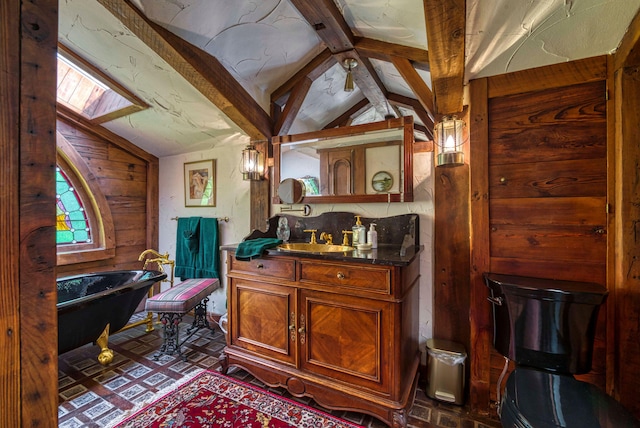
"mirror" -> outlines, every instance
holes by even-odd
[[[274,158],[274,183],[287,183],[279,186],[273,203],[295,203],[284,197],[290,195],[295,182],[303,183],[302,199],[298,202],[306,203],[340,203],[383,202],[408,202],[413,200],[413,173],[412,169],[413,125],[413,117],[405,117],[386,121],[348,127],[336,128],[315,132],[273,138]]]
[[[289,204],[296,204],[301,202],[304,196],[305,192],[305,185],[299,180],[292,178],[286,178],[278,185],[277,193],[282,203]]]

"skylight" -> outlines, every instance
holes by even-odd
[[[80,115],[94,123],[101,123],[139,111],[148,107],[145,103],[123,87],[63,45],[59,45],[57,67],[57,101],[60,106]]]

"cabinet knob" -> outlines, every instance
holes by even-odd
[[[295,325],[289,325],[289,327],[288,327],[290,331],[294,331],[295,329]]]
[[[337,278],[341,280],[345,279],[345,275],[341,272],[338,272],[337,274]]]
[[[263,269],[264,267],[263,263],[258,263],[257,265],[257,269]]]
[[[301,327],[298,329],[298,333],[300,334],[304,334],[305,332],[305,327]]]

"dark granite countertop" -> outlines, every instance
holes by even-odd
[[[275,248],[267,250],[263,253],[272,256],[283,256],[302,257],[312,259],[362,263],[395,266],[407,266],[422,252],[424,247],[416,240],[419,235],[419,218],[417,214],[404,214],[395,216],[380,218],[370,218],[362,217],[362,222],[365,227],[372,223],[377,224],[378,240],[378,248],[367,251],[355,250],[347,252],[331,253],[315,253],[279,250]],[[345,230],[352,231],[355,215],[349,212],[327,212],[315,217],[302,217],[280,214],[268,219],[266,231],[253,230],[244,240],[260,238],[279,238],[290,243],[309,242],[311,229],[316,231],[318,242],[322,243],[320,238],[321,232],[331,233],[335,244],[340,244]],[[238,244],[220,246],[222,250],[233,251],[237,248]],[[280,226],[284,226],[286,233],[281,233]],[[400,252],[404,248],[403,256]]]
[[[275,248],[266,250],[265,255],[278,257],[283,256],[300,257],[319,260],[351,262],[392,266],[408,266],[423,250],[423,245],[408,247],[404,256],[400,255],[401,246],[397,245],[380,245],[379,248],[366,251],[353,250],[349,252],[331,253],[317,253],[286,251],[282,251]],[[238,244],[232,244],[228,245],[222,245],[220,249],[226,251],[235,251]]]

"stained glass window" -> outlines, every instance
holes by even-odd
[[[80,197],[68,178],[58,166],[56,169],[56,195],[57,205],[56,209],[57,223],[57,244],[79,244],[92,242],[89,222]]]

